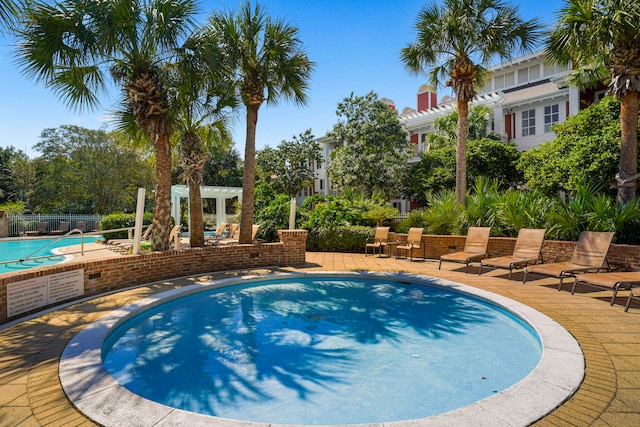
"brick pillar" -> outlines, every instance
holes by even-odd
[[[308,230],[279,230],[278,233],[280,240],[283,244],[284,255],[283,260],[283,266],[298,266],[304,264],[306,261],[305,255],[306,251],[306,242],[308,234]]]
[[[4,211],[2,217],[0,217],[0,237],[9,237],[9,222],[8,218],[4,215]]]

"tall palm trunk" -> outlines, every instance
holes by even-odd
[[[629,176],[635,175],[638,171],[637,167],[638,147],[637,133],[639,108],[639,93],[634,91],[630,91],[621,96],[621,111],[620,115],[621,127],[621,134],[622,138],[620,156],[620,171]],[[636,195],[636,185],[634,180],[634,185],[626,187],[618,187],[618,203],[623,204],[634,199]]]
[[[204,232],[203,209],[201,194],[201,183],[189,182],[190,218],[189,226],[190,238],[190,247],[204,247]]]
[[[458,98],[456,102],[458,114],[457,131],[456,162],[456,202],[461,205],[464,204],[467,190],[466,188],[467,176],[466,158],[468,129],[468,113],[469,109],[467,100]]]
[[[246,137],[244,163],[242,200],[241,223],[239,243],[244,244],[252,243],[252,228],[254,220],[254,214],[253,210],[254,200],[255,174],[255,143],[258,112],[260,106],[252,103],[246,103],[247,110],[246,121]]]
[[[171,210],[171,154],[170,139],[167,133],[156,134],[154,143],[156,160],[156,181],[154,203],[154,214],[152,236],[152,247],[154,251],[163,251],[169,249],[170,218]]]
[[[189,220],[190,242],[190,247],[204,247],[204,232],[203,209],[201,194],[201,186],[203,182],[203,169],[208,155],[202,151],[202,143],[198,135],[194,133],[187,133],[182,138],[181,143],[184,171],[181,177],[185,182],[189,189],[189,203],[190,207]]]

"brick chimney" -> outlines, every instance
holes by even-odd
[[[385,104],[389,106],[389,108],[395,111],[396,109],[395,103],[394,101],[387,98],[381,98],[380,101]]]
[[[430,85],[424,84],[418,89],[417,100],[417,109],[419,112],[428,110],[437,107],[438,104],[437,99],[437,94]]]

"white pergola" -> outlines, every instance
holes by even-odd
[[[226,200],[237,197],[240,204],[242,201],[242,187],[230,187],[202,186],[200,189],[202,198],[212,198],[216,199],[216,217],[217,227],[226,222]],[[180,198],[187,198],[189,201],[189,188],[185,185],[173,185],[171,191],[172,215],[176,221],[176,225],[181,225],[180,220]],[[188,201],[188,209],[190,214],[190,204]]]

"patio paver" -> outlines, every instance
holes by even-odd
[[[506,271],[499,270],[477,275],[477,268],[471,268],[468,275],[457,265],[445,265],[438,271],[436,261],[410,261],[359,254],[307,253],[305,266],[298,268],[259,269],[209,274],[151,284],[81,302],[43,314],[0,330],[0,426],[91,426],[96,425],[75,409],[63,392],[58,377],[59,358],[68,341],[86,325],[117,308],[149,295],[200,281],[250,274],[262,274],[284,271],[381,271],[415,273],[440,277],[490,291],[513,299],[535,308],[559,322],[579,341],[585,356],[586,370],[584,382],[575,394],[553,412],[534,425],[539,426],[640,426],[640,308],[637,304],[626,313],[623,308],[627,293],[622,291],[615,306],[609,307],[610,293],[586,288],[573,296],[566,290],[557,292],[557,282],[551,278],[540,279],[534,276],[525,286],[521,282],[521,273],[514,273],[513,281],[506,281]]]

